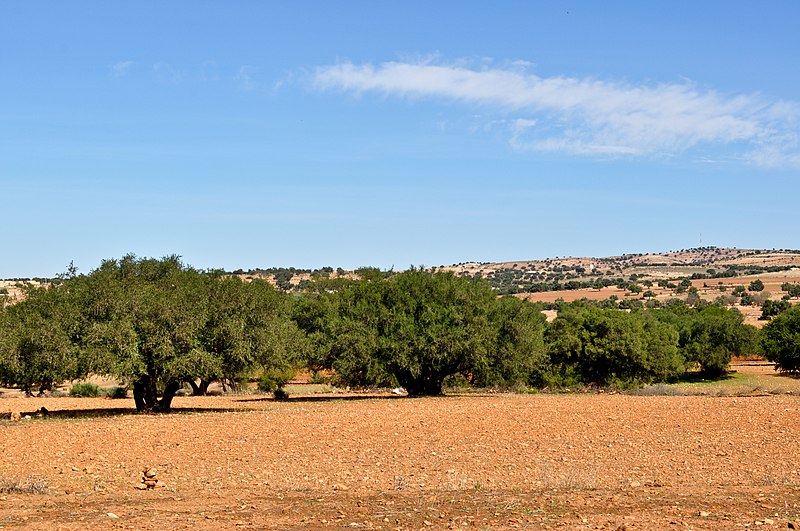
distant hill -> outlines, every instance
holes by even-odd
[[[439,268],[459,274],[474,276],[479,275],[488,280],[496,289],[507,293],[542,292],[545,284],[560,283],[559,289],[571,289],[577,283],[595,283],[601,279],[621,278],[627,281],[635,281],[690,278],[730,278],[738,276],[787,271],[800,266],[800,250],[762,250],[708,247],[703,247],[653,254],[627,254],[602,258],[586,257],[558,257],[539,260],[489,263],[483,262],[468,262]]]
[[[757,320],[763,300],[789,298],[786,285],[800,283],[800,250],[786,249],[764,250],[710,247],[700,247],[660,253],[633,254],[605,257],[564,257],[506,262],[468,262],[432,268],[441,271],[451,271],[455,274],[485,278],[499,294],[510,294],[533,301],[551,303],[559,300],[570,301],[579,299],[602,300],[609,299],[620,306],[655,305],[673,298],[715,300],[725,305],[739,307],[750,321]],[[314,270],[289,267],[271,267],[246,270],[239,269],[230,273],[247,280],[263,279],[287,291],[300,291],[317,276],[357,278],[358,272],[329,267]],[[20,299],[22,280],[39,286],[48,279],[15,279],[0,282],[0,296],[6,296],[9,303]],[[747,289],[754,280],[760,280],[764,288],[758,292]]]
[[[585,299],[600,301],[608,300],[621,307],[656,306],[670,299],[680,299],[691,303],[698,300],[714,301],[740,310],[749,323],[760,326],[761,306],[765,300],[786,299],[793,303],[799,302],[784,288],[800,283],[800,250],[767,250],[703,247],[655,254],[628,254],[603,258],[581,257],[559,257],[541,260],[492,263],[467,262],[439,268],[456,274],[483,277],[501,294],[511,294],[534,302],[553,303],[559,300],[570,301]],[[753,281],[759,281],[763,288],[759,290],[750,289]]]

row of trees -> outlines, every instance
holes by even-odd
[[[578,384],[629,385],[669,380],[696,366],[709,375],[723,374],[732,355],[755,351],[757,330],[744,324],[740,312],[711,305],[691,307],[678,302],[659,309],[623,311],[579,303],[561,305],[558,317],[548,325],[538,306],[512,297],[497,297],[487,282],[417,269],[395,274],[372,269],[359,270],[360,280],[320,277],[301,295],[291,296],[258,279],[249,283],[219,272],[202,272],[187,266],[174,256],[158,260],[127,256],[119,260],[108,260],[86,276],[70,271],[48,288],[29,288],[24,301],[0,311],[0,380],[31,392],[46,391],[62,381],[85,378],[89,374],[111,375],[131,387],[139,410],[168,410],[175,393],[186,384],[202,395],[211,381],[233,382],[258,371],[297,368],[332,370],[342,382],[351,385],[404,386],[411,395],[440,394],[447,378],[457,377],[477,386],[562,386]],[[783,345],[785,337],[772,334],[762,341],[773,351]]]

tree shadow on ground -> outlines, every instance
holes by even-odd
[[[250,411],[252,410],[236,408],[225,408],[211,407],[207,408],[189,407],[178,407],[166,412],[159,412],[139,411],[132,407],[127,408],[119,407],[117,408],[75,409],[55,410],[49,410],[45,413],[40,410],[29,411],[27,412],[23,411],[19,412],[23,418],[29,415],[30,419],[24,420],[49,420],[99,418],[104,418],[117,416],[140,415],[175,415],[205,413],[222,413]],[[11,412],[1,414],[0,419],[10,420]]]
[[[782,372],[776,371],[776,373],[774,374],[766,375],[770,377],[783,378],[789,378],[793,379],[800,380],[800,372]]]
[[[255,398],[245,398],[234,400],[237,402],[267,402],[282,403],[305,402],[322,402],[345,401],[378,400],[391,400],[409,398],[405,395],[350,395],[322,394],[320,395],[311,395],[290,397],[286,399],[276,399],[272,396],[268,396]]]
[[[722,382],[735,379],[737,372],[735,371],[729,371],[720,375],[711,375],[695,371],[688,372],[678,377],[669,383],[693,383],[716,382]]]

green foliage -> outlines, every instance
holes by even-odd
[[[102,391],[98,385],[88,382],[78,382],[73,385],[70,390],[69,395],[75,397],[98,397]]]
[[[739,300],[739,304],[742,306],[751,306],[755,304],[755,300],[753,296],[748,292],[746,292],[741,294],[741,296]]]
[[[680,336],[678,345],[687,362],[698,364],[705,375],[715,377],[724,374],[730,362],[731,356],[735,354],[747,354],[755,350],[756,328],[744,324],[744,317],[738,310],[709,305],[699,308],[691,308],[677,304],[669,306],[657,314],[660,320],[671,323],[679,332]]]
[[[767,320],[789,309],[792,305],[786,300],[775,301],[768,299],[763,302],[761,307],[762,311],[761,315],[758,319],[762,320]]]
[[[285,370],[298,366],[307,355],[308,343],[304,334],[290,318],[292,309],[291,299],[265,281],[255,279],[250,285],[237,278],[219,276],[209,279],[208,296],[208,315],[200,334],[201,347],[219,360],[218,372],[206,374],[205,379],[217,379],[234,380],[254,367],[269,369]]]
[[[491,316],[495,295],[486,283],[458,277],[449,273],[433,273],[415,269],[390,276],[371,274],[364,280],[344,285],[338,292],[320,295],[313,302],[302,306],[298,321],[313,338],[317,346],[316,360],[320,366],[334,369],[344,382],[353,385],[402,385],[411,395],[440,394],[444,380],[448,375],[486,368],[495,337]]]
[[[665,380],[678,375],[684,370],[683,360],[677,350],[677,334],[673,328],[653,318],[646,312],[624,312],[588,307],[570,307],[561,313],[549,326],[545,335],[548,353],[555,370],[564,380],[577,379],[581,382],[602,385],[624,382],[648,383]]]
[[[288,392],[284,389],[280,388],[273,391],[273,395],[276,400],[286,400],[290,397],[289,396]]]
[[[800,284],[787,283],[782,283],[781,288],[782,290],[787,292],[790,297],[796,298],[800,297]]]
[[[545,351],[543,335],[546,324],[546,320],[539,307],[526,301],[511,297],[503,297],[491,302],[490,320],[494,336],[494,345],[488,351],[483,363],[473,368],[471,373],[473,383],[481,387],[496,386],[512,387],[518,385],[544,386],[547,379],[549,367]]]
[[[127,398],[128,388],[120,386],[104,389],[102,390],[107,397],[113,399],[123,399]]]
[[[111,375],[126,385],[131,384],[137,408],[144,410],[168,410],[175,393],[188,381],[202,390],[213,380],[234,381],[255,368],[283,368],[298,366],[307,355],[308,340],[291,318],[292,305],[290,297],[261,280],[248,284],[217,272],[201,272],[183,264],[177,256],[154,259],[141,259],[128,255],[119,260],[107,260],[88,275],[78,275],[74,267],[47,288],[26,287],[26,300],[0,311],[0,379],[5,383],[20,385],[30,394],[37,388],[42,392],[65,380],[80,379],[91,373]]]
[[[35,389],[40,394],[52,389],[57,384],[65,380],[79,378],[87,367],[75,346],[74,340],[79,336],[79,315],[69,296],[68,290],[61,285],[46,287],[26,287],[26,299],[22,302],[5,308],[0,322],[2,339],[0,343],[0,376],[5,384],[19,385],[29,396]]]
[[[295,377],[297,373],[296,369],[285,368],[281,369],[273,369],[265,370],[258,380],[258,388],[264,392],[274,392],[281,389],[290,381]]]
[[[108,260],[88,276],[77,278],[76,292],[83,299],[81,305],[86,311],[86,339],[82,347],[104,361],[104,371],[124,381],[132,382],[137,409],[168,410],[172,399],[185,380],[221,373],[221,359],[203,348],[201,334],[208,315],[207,283],[210,277],[183,264],[176,255],[160,259],[139,259],[129,254],[120,260]]]
[[[754,279],[749,285],[748,290],[754,292],[759,292],[764,290],[764,286],[763,282],[759,279]]]
[[[618,303],[618,309],[626,309],[630,310],[644,307],[644,303],[639,299],[626,298],[622,300]]]
[[[795,373],[800,372],[800,306],[796,306],[781,314],[765,325],[760,334],[760,347],[768,360],[774,362],[777,369],[783,372]]]
[[[331,378],[325,375],[320,371],[315,370],[311,374],[308,381],[309,384],[320,385],[327,385],[331,383]]]
[[[121,259],[104,261],[97,270],[82,276],[72,267],[47,287],[27,287],[24,302],[0,308],[0,382],[41,393],[66,380],[83,379],[89,374],[111,375],[123,384],[116,394],[124,397],[131,386],[138,409],[168,410],[174,394],[188,381],[199,394],[213,381],[234,382],[252,374],[262,374],[258,386],[265,391],[280,391],[298,368],[331,370],[334,379],[349,385],[406,387],[410,395],[439,394],[445,381],[512,388],[597,384],[622,387],[671,379],[695,363],[709,376],[724,374],[732,354],[752,353],[756,331],[743,324],[741,313],[702,301],[687,278],[679,286],[697,299],[693,308],[676,298],[665,302],[661,310],[645,309],[641,298],[569,303],[559,300],[547,306],[560,312],[554,322],[547,326],[540,306],[510,297],[499,297],[485,281],[418,269],[397,273],[370,268],[359,269],[357,278],[331,277],[332,271],[317,273],[302,295],[290,295],[259,279],[249,283],[217,271],[203,272],[184,265],[177,256],[143,260],[129,254]],[[762,346],[783,370],[797,370],[791,354],[793,335],[762,335]],[[785,309],[789,303],[765,301],[761,312],[770,316]],[[641,286],[621,279],[604,279],[634,291],[642,291]],[[648,308],[660,306],[649,291],[644,294]],[[743,302],[754,297],[741,286],[737,287]],[[784,286],[789,295],[794,286]]]

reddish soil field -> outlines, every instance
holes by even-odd
[[[754,396],[636,396],[617,394],[525,395],[487,394],[418,399],[372,396],[316,395],[279,402],[246,396],[230,397],[176,398],[174,414],[140,415],[131,410],[132,400],[57,398],[36,399],[0,398],[0,411],[33,411],[45,405],[50,414],[16,422],[0,419],[0,522],[0,527],[14,529],[411,529],[738,529],[754,526],[782,529],[800,516],[800,396],[793,394]],[[18,493],[7,486],[32,476],[48,484],[49,492],[41,494]],[[156,467],[162,488],[137,491],[144,467]]]

